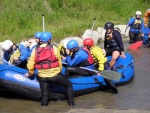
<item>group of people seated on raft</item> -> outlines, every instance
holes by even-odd
[[[73,89],[72,85],[68,78],[68,76],[74,75],[74,74],[78,75],[89,76],[96,74],[100,76],[101,71],[106,70],[111,70],[119,57],[126,58],[125,54],[124,53],[124,48],[122,40],[122,36],[118,30],[114,30],[114,25],[112,22],[108,22],[103,26],[106,30],[104,44],[104,50],[103,50],[98,46],[94,45],[94,42],[92,38],[87,38],[83,40],[83,47],[79,47],[78,42],[75,40],[65,40],[63,44],[57,47],[55,46],[51,43],[52,35],[50,32],[38,32],[34,34],[35,39],[30,39],[27,43],[26,41],[22,42],[18,45],[17,46],[14,44],[9,40],[4,41],[2,45],[2,49],[4,50],[4,60],[5,60],[19,67],[26,68],[28,69],[28,73],[25,74],[26,77],[32,76],[34,74],[38,75],[38,80],[40,85],[41,93],[41,105],[46,106],[47,106],[49,102],[50,90],[49,92],[50,83],[57,83],[57,84],[65,86],[67,90],[68,102],[70,106],[74,106]],[[118,93],[118,91],[112,81],[104,78],[105,81],[108,88],[112,89],[113,93]],[[62,62],[63,62],[67,63],[68,67],[67,65],[65,73],[66,76],[62,75]],[[91,72],[91,71],[80,68],[80,67],[84,67],[88,69],[97,69],[98,73]],[[106,57],[106,56],[110,56],[111,54],[112,58],[110,62],[109,63]]]
[[[143,45],[144,43],[146,47],[150,40],[150,9],[147,9],[144,16],[144,19],[141,18],[142,13],[140,12],[142,11],[136,11],[135,16],[136,17],[131,17],[126,27],[126,30],[130,25],[129,36],[130,40],[129,44],[134,43],[138,41],[144,40],[143,41]]]

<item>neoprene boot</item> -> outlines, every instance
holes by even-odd
[[[76,73],[76,69],[72,67],[67,67],[65,73],[66,77],[72,76],[69,74],[73,73]]]
[[[43,106],[47,106],[49,102],[49,94],[50,96],[49,91],[49,84],[41,81],[45,79],[46,78],[41,78],[39,77],[40,86],[41,90],[41,105]]]
[[[49,102],[47,97],[43,96],[45,97],[42,97],[41,102],[42,107],[43,106],[47,106]]]
[[[129,36],[130,40],[129,44],[134,43],[134,33],[133,33],[129,31]]]
[[[74,102],[68,104],[71,106],[75,106]]]

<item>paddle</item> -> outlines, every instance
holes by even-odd
[[[92,28],[91,32],[90,37],[92,37],[92,33],[94,29],[94,24],[96,20],[96,18],[92,18],[94,19],[92,26]]]
[[[115,71],[107,70],[103,70],[105,71],[100,72],[104,78],[111,80],[118,81],[120,80],[121,75],[122,74]],[[84,67],[80,67],[80,68],[90,71],[97,73],[99,72],[96,70],[89,69]],[[62,63],[66,65],[68,64],[64,62],[63,62]]]
[[[99,73],[102,74],[103,77],[110,80],[119,81],[121,76],[121,73],[119,73],[115,71],[107,70],[105,70]],[[84,67],[80,67],[80,68],[90,71],[97,73],[99,72],[96,70],[89,69]]]
[[[139,41],[129,46],[129,48],[130,50],[134,50],[140,48],[142,45],[143,41]]]

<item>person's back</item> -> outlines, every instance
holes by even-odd
[[[92,46],[90,50],[92,55],[94,59],[95,68],[96,66],[97,68],[97,70],[102,71],[104,70],[104,64],[107,60],[107,59],[104,54],[101,48],[97,46],[93,46],[93,48]]]
[[[40,78],[41,77],[45,76],[43,77],[52,77],[56,75],[61,72],[62,66],[61,58],[56,47],[52,45],[42,44],[38,46],[37,46],[33,52],[32,51],[32,56],[30,57],[34,57],[35,61],[35,68],[38,69],[39,73]],[[30,67],[30,62],[28,64]],[[36,56],[33,56],[34,55]]]
[[[37,71],[36,74],[38,75],[39,85],[40,83],[41,95],[41,105],[43,106],[47,106],[49,102],[50,91],[50,87],[51,83],[53,83],[61,85],[65,87],[66,87],[67,90],[68,102],[70,106],[74,106],[73,91],[71,82],[63,76],[62,76],[61,72],[62,66],[61,57],[59,52],[57,48],[51,44],[51,42],[52,34],[49,32],[42,32],[40,36],[40,42],[32,52],[28,62],[27,65],[27,69],[28,67],[29,72],[24,75],[27,77],[28,77],[32,75]]]

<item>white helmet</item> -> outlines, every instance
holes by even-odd
[[[142,15],[141,11],[136,11],[136,15]]]
[[[5,51],[9,50],[12,45],[13,47],[13,45],[12,41],[8,40],[4,40],[6,41],[2,42],[2,49]]]
[[[64,41],[63,39],[63,47],[66,48],[67,48],[67,44],[70,40],[69,39],[65,39]]]

